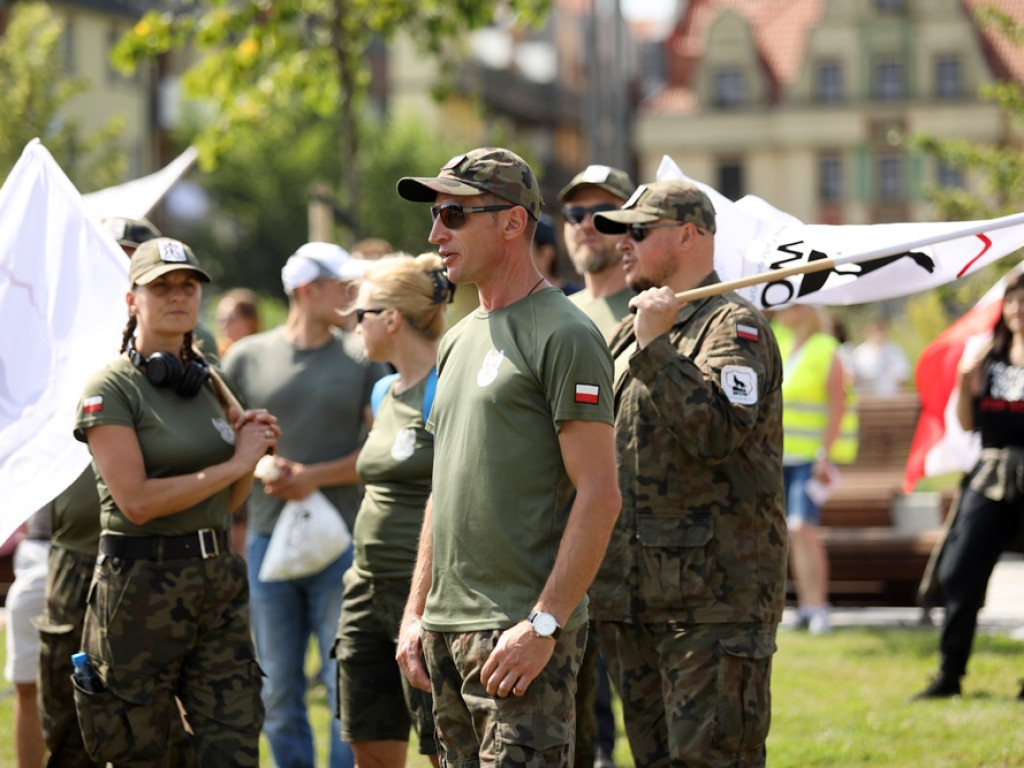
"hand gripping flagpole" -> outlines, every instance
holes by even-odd
[[[856,253],[827,258],[779,269],[772,269],[752,275],[676,293],[676,298],[681,304],[758,284],[776,282],[792,276],[814,273],[847,264],[854,264],[894,255],[942,242],[980,234],[989,231],[1024,224],[1024,212],[972,224],[961,229]]]

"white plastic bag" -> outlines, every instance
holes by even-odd
[[[259,581],[277,581],[297,579],[318,573],[345,552],[351,544],[352,538],[347,526],[339,512],[320,491],[315,491],[303,500],[286,502],[273,531],[259,573]]]

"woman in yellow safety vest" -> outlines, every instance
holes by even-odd
[[[826,333],[821,312],[815,307],[797,304],[779,311],[773,323],[784,365],[783,396],[784,455],[783,469],[790,543],[790,565],[798,600],[798,626],[807,628],[816,635],[831,629],[827,602],[828,560],[820,536],[821,508],[830,486],[837,480],[834,463],[849,463],[855,458],[857,429],[855,408],[849,407],[845,372],[838,353],[838,342],[830,333]]]

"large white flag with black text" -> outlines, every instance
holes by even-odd
[[[742,288],[739,292],[758,306],[766,309],[794,302],[824,305],[847,305],[874,302],[913,294],[957,280],[1024,246],[1024,214],[983,221],[875,224],[869,225],[807,225],[756,197],[747,196],[734,203],[707,185],[689,178],[708,194],[716,208],[715,268],[723,282],[760,273],[767,277],[773,271],[831,258],[847,261],[832,268]],[[658,170],[657,179],[688,178],[667,155]]]

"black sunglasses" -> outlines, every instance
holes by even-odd
[[[465,207],[459,202],[447,202],[442,204],[431,206],[431,215],[433,220],[440,218],[446,228],[454,230],[461,228],[466,224],[466,214],[510,209],[517,206],[510,204],[471,207]]]
[[[600,213],[618,210],[618,206],[608,203],[604,204],[599,204],[588,207],[583,206],[567,205],[563,206],[562,210],[562,214],[565,220],[571,224],[580,226],[588,214],[593,215]]]
[[[630,224],[627,229],[627,234],[636,242],[642,242],[646,237],[650,229],[684,226],[686,222],[664,222],[662,223],[648,223],[644,224],[636,223]],[[698,232],[702,233],[698,228]]]
[[[362,322],[367,314],[380,314],[387,311],[387,308],[356,308],[355,312],[357,320],[357,324]]]

